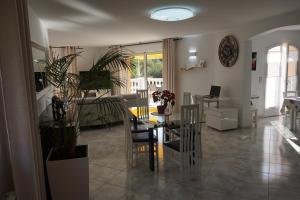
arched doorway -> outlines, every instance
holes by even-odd
[[[279,44],[268,49],[266,59],[267,68],[266,72],[265,91],[265,100],[264,115],[265,117],[272,116],[276,116],[280,114],[280,109],[282,105],[284,97],[293,96],[298,96],[297,92],[298,88],[297,77],[297,67],[299,51],[296,47],[287,43]]]

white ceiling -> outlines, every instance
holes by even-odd
[[[138,42],[158,40],[170,37],[179,37],[216,31],[222,29],[226,29],[240,24],[265,18],[299,9],[300,9],[300,0],[180,0],[79,0],[29,0],[30,5],[45,25],[49,30],[49,39],[51,45],[67,45],[96,46],[134,43]],[[153,20],[149,18],[149,13],[154,9],[174,5],[187,7],[192,9],[198,14],[194,18],[178,22],[162,22]]]

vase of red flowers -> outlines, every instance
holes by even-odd
[[[163,90],[163,91],[158,90],[152,93],[153,101],[156,102],[160,102],[160,105],[157,106],[158,113],[160,114],[164,114],[166,109],[168,105],[171,105],[173,107],[175,104],[175,94],[167,90]]]

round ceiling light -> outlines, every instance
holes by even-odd
[[[177,7],[170,7],[166,8],[163,8],[156,10],[151,13],[150,18],[157,20],[164,21],[179,21],[187,19],[192,18],[194,15],[193,11],[187,8]]]

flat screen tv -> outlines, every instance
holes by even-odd
[[[47,81],[45,72],[34,72],[35,76],[35,80],[36,92],[40,92],[41,91],[45,88],[47,87]]]
[[[107,89],[111,89],[111,75],[110,71],[80,71],[79,76],[80,84],[80,88],[86,90],[92,90]]]

